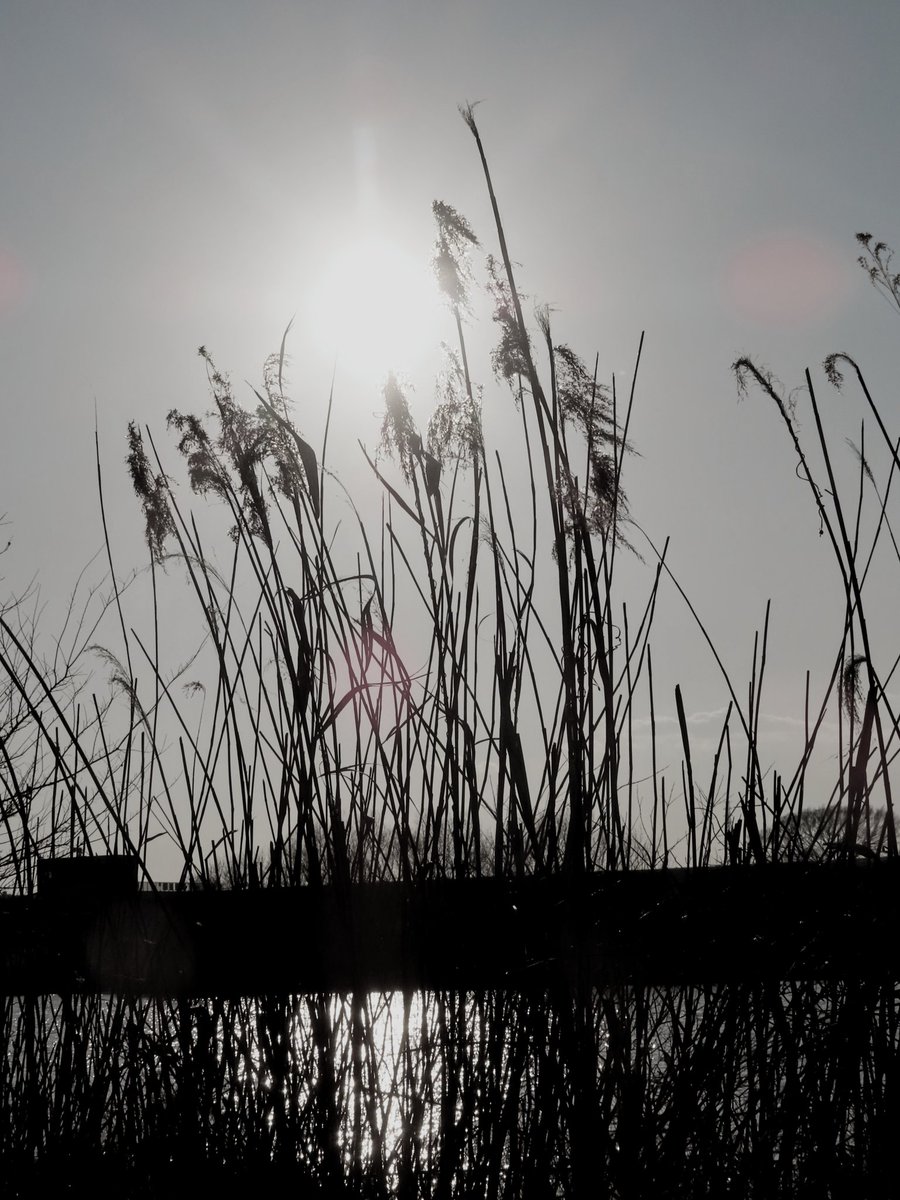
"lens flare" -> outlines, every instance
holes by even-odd
[[[741,316],[761,324],[795,329],[813,326],[834,316],[848,297],[851,287],[849,276],[850,269],[839,254],[823,241],[802,232],[768,233],[741,247],[732,258],[726,269],[726,289],[731,303]]]

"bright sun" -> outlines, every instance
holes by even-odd
[[[386,237],[371,234],[355,238],[333,256],[309,291],[305,317],[307,329],[322,353],[336,361],[337,378],[377,390],[382,386],[389,370],[408,375],[433,354],[446,322],[428,259],[422,263]]]

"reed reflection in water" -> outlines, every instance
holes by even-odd
[[[0,1173],[7,1196],[86,1177],[116,1186],[118,1195],[176,1195],[201,1173],[211,1185],[298,1183],[314,1194],[425,1196],[858,1196],[887,1194],[898,1108],[898,993],[894,984],[856,982],[632,990],[575,996],[570,991],[530,996],[509,992],[324,995],[182,1002],[86,995],[5,1001],[3,1015],[7,1045],[0,1083]]]

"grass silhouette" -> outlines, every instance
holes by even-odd
[[[243,408],[205,347],[212,412],[169,414],[192,492],[215,500],[231,531],[231,563],[220,571],[149,430],[128,427],[128,469],[145,517],[153,611],[150,638],[133,628],[123,587],[111,597],[123,643],[102,653],[117,699],[106,708],[65,688],[70,666],[93,639],[76,638],[62,671],[38,659],[32,627],[0,614],[4,709],[2,800],[5,878],[18,895],[34,891],[37,860],[53,852],[134,852],[151,887],[150,847],[162,835],[174,846],[184,887],[245,889],[626,870],[897,856],[890,772],[899,726],[871,646],[862,593],[878,546],[897,554],[887,506],[898,452],[857,365],[842,353],[825,364],[831,384],[854,376],[891,456],[890,476],[880,488],[862,451],[857,497],[844,504],[811,375],[806,396],[816,427],[813,448],[803,445],[795,412],[772,376],[745,357],[733,365],[741,389],[755,388],[776,405],[838,565],[845,598],[844,634],[824,696],[807,704],[805,748],[791,776],[762,770],[760,719],[769,614],[745,693],[732,682],[694,607],[731,699],[705,787],[679,688],[674,695],[684,755],[680,791],[656,771],[656,707],[650,637],[662,579],[672,577],[662,548],[638,620],[617,602],[617,564],[644,540],[622,490],[641,350],[627,398],[556,338],[547,309],[527,323],[480,131],[471,105],[462,111],[484,170],[499,251],[485,266],[498,338],[489,371],[509,389],[526,486],[520,496],[510,481],[513,440],[489,446],[465,328],[479,237],[453,207],[436,201],[435,267],[454,331],[435,413],[423,435],[395,376],[387,379],[380,454],[364,455],[383,500],[379,514],[359,510],[331,472],[326,453],[298,429],[284,385],[285,345],[268,362],[252,409]],[[23,1195],[89,1172],[127,1196],[185,1192],[198,1169],[221,1190],[282,1181],[331,1195],[633,1196],[880,1195],[888,1185],[900,1014],[893,982],[847,981],[593,991],[576,985],[529,997],[506,991],[151,999],[81,995],[3,998],[6,1055],[0,1061],[0,1178]],[[163,571],[185,577],[205,640],[177,674],[166,669],[159,591]],[[838,778],[827,804],[806,798],[806,773],[830,711],[836,714]],[[900,304],[887,246],[861,234],[863,268],[891,302]],[[635,727],[648,711],[653,769],[643,796],[635,772]],[[868,487],[879,497],[875,531],[865,548],[859,516]],[[303,931],[285,930],[285,953],[295,953]]]

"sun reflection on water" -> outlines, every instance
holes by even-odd
[[[568,1195],[582,1163],[602,1162],[610,1177],[644,1171],[650,1184],[661,1169],[684,1172],[687,1153],[724,1175],[740,1168],[743,1141],[774,1127],[788,1076],[813,1106],[810,1128],[794,1119],[789,1138],[818,1137],[817,1095],[826,1094],[844,1011],[870,1013],[873,1024],[859,1053],[847,1042],[842,1079],[857,1073],[859,1095],[864,1097],[869,1044],[897,1054],[896,1035],[876,1023],[877,1004],[863,1003],[848,984],[783,985],[770,990],[710,987],[523,995],[512,992],[392,992],[179,1001],[136,997],[82,996],[6,999],[1,1008],[8,1053],[0,1058],[0,1167],[12,1155],[92,1140],[95,1146],[175,1164],[187,1159],[230,1171],[236,1161],[276,1166],[341,1189],[378,1194],[515,1196],[530,1173],[540,1172],[545,1196]],[[787,1043],[785,1013],[791,1009],[804,1017]],[[842,1118],[849,1138],[861,1117],[851,1104]],[[879,1002],[896,1012],[900,994],[886,989]],[[685,1102],[699,1088],[705,1098],[700,1108]],[[795,1151],[773,1145],[768,1160]]]

